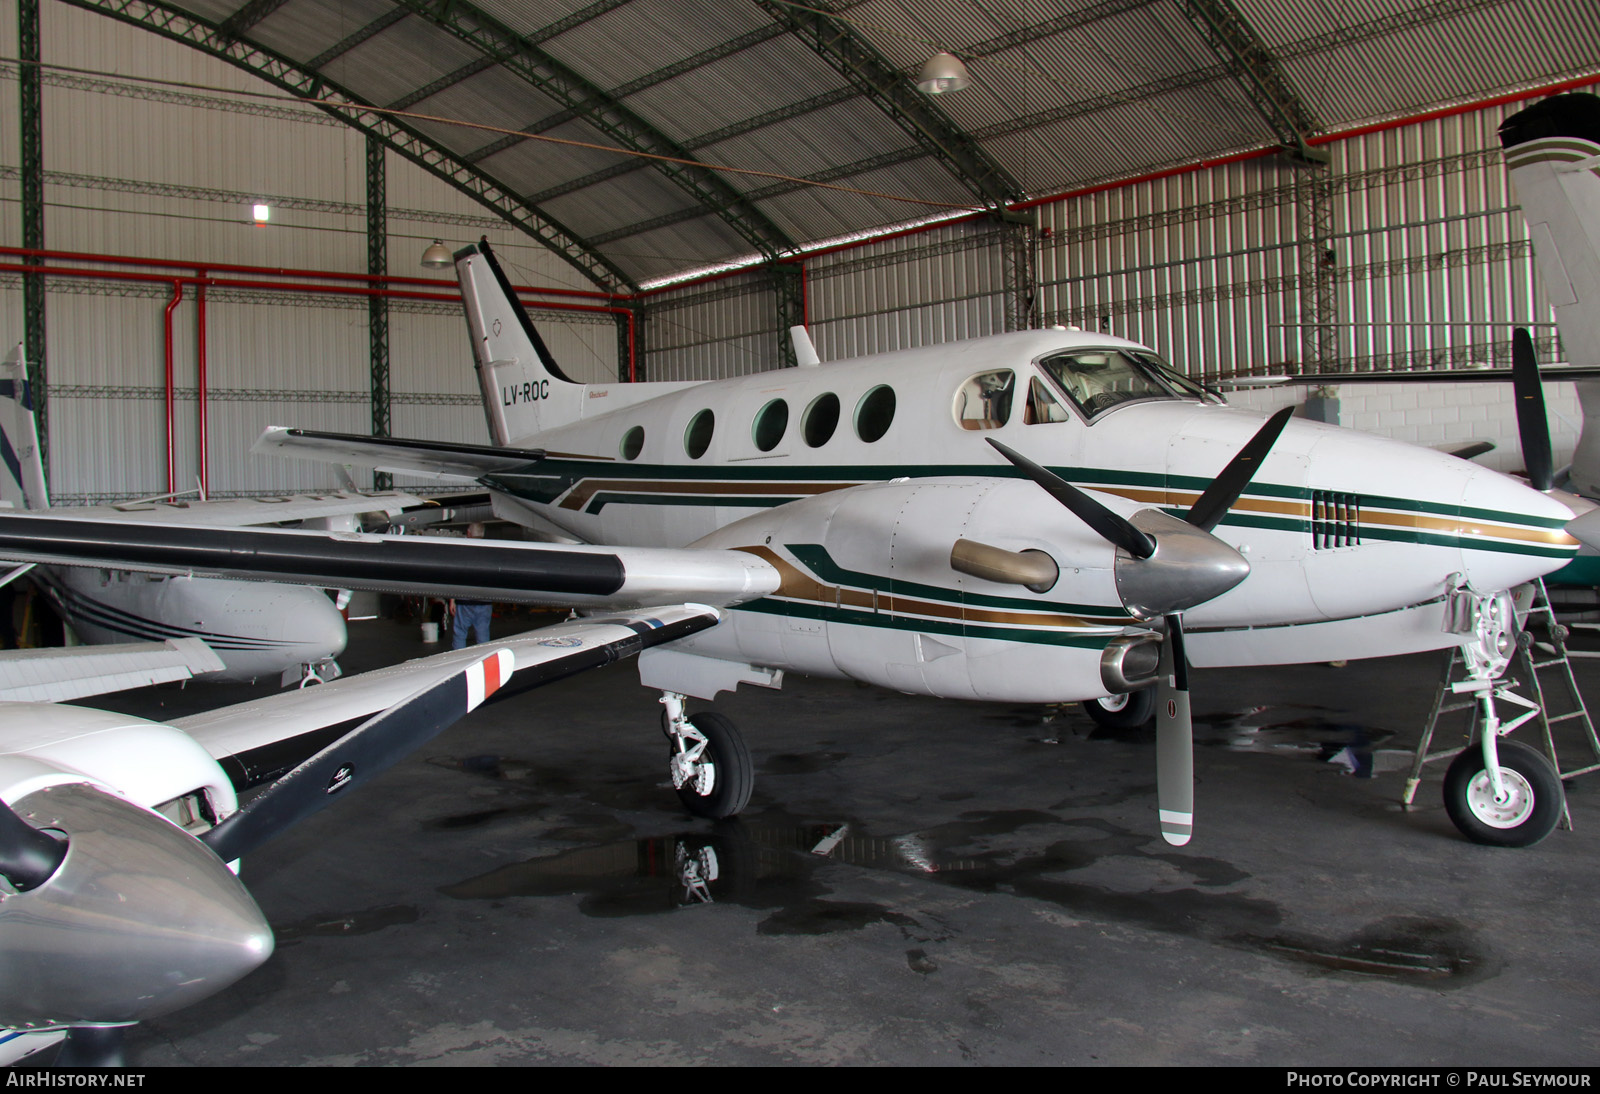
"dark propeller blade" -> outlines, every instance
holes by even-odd
[[[1157,760],[1159,825],[1163,837],[1170,845],[1181,846],[1189,842],[1193,829],[1193,746],[1187,659],[1184,649],[1181,616],[1175,614],[1166,616],[1168,632],[1162,647],[1160,677],[1157,687]]]
[[[1273,414],[1204,491],[1184,518],[1188,523],[1207,531],[1213,530],[1247,487],[1293,414],[1293,407],[1287,407]]]
[[[1525,468],[1532,486],[1541,491],[1548,491],[1553,485],[1553,458],[1544,398],[1533,343],[1528,330],[1519,327],[1514,333],[1512,372],[1517,421]]]
[[[32,826],[4,802],[0,800],[0,871],[18,891],[28,891],[44,883],[53,875],[67,853],[67,844]]]
[[[472,710],[510,678],[514,660],[509,650],[493,650],[474,662],[461,665],[454,674],[378,714],[283,776],[239,811],[198,837],[223,861],[233,861],[295,823],[325,808],[336,796],[382,772]]]
[[[1007,446],[991,438],[987,441],[1007,459],[1108,542],[1125,550],[1136,559],[1148,559],[1155,553],[1156,541],[1123,518],[1047,469],[1024,457]]]

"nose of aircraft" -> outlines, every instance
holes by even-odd
[[[320,589],[284,586],[272,603],[271,612],[277,631],[276,638],[302,655],[297,660],[312,661],[327,657],[336,657],[346,649],[348,634],[345,620],[328,596]]]
[[[1561,501],[1497,471],[1428,448],[1345,429],[1296,422],[1298,428],[1284,434],[1288,449],[1304,451],[1314,540],[1319,519],[1325,532],[1313,550],[1339,549],[1347,544],[1342,536],[1361,544],[1384,541],[1416,544],[1444,550],[1439,559],[1464,575],[1475,588],[1486,591],[1509,588],[1556,570],[1570,560],[1579,544],[1565,529],[1574,514]]]

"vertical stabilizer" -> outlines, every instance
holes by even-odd
[[[570,381],[555,363],[485,240],[457,251],[454,256],[491,436],[495,445],[514,446],[540,432],[578,420],[583,406],[584,386]]]
[[[0,477],[0,496],[21,508],[44,509],[49,507],[32,399],[22,345],[18,344],[0,365],[0,459],[4,466],[4,475]]]
[[[1507,118],[1499,129],[1510,177],[1526,217],[1543,286],[1554,311],[1566,359],[1573,365],[1600,365],[1600,96],[1574,93],[1548,98]],[[1600,496],[1600,384],[1582,381],[1576,385],[1584,411],[1584,427],[1572,459],[1570,486],[1588,497]]]
[[[1499,128],[1510,177],[1527,220],[1540,274],[1560,331],[1566,359],[1573,365],[1600,365],[1600,96],[1574,93],[1548,98],[1509,117]]]

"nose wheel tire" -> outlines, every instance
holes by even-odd
[[[1113,730],[1122,730],[1136,728],[1153,721],[1156,711],[1156,688],[1146,688],[1138,691],[1109,696],[1100,699],[1084,701],[1082,705],[1087,715],[1101,727]]]
[[[716,713],[703,711],[689,716],[688,722],[704,739],[704,747],[694,746],[680,752],[677,743],[673,748],[670,759],[672,778],[679,800],[687,811],[695,816],[712,819],[721,819],[737,815],[748,804],[753,788],[753,766],[741,735],[730,720]]]
[[[1444,779],[1443,791],[1446,810],[1456,827],[1470,840],[1481,844],[1510,847],[1526,847],[1537,843],[1554,831],[1563,813],[1564,794],[1558,773],[1547,758],[1529,746],[1501,739],[1497,745],[1503,796],[1497,800],[1479,746],[1470,747],[1453,760]]]

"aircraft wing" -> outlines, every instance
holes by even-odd
[[[217,527],[278,524],[323,518],[378,513],[390,518],[430,503],[422,497],[395,491],[364,493],[340,491],[321,494],[200,500],[156,499],[133,501],[110,505],[62,509],[55,512],[70,513],[73,518],[164,523]]]
[[[202,640],[190,638],[158,642],[11,651],[0,654],[0,701],[62,702],[159,683],[186,680],[196,675],[223,670],[225,664]]]
[[[309,688],[281,693],[219,710],[173,719],[168,724],[189,734],[216,758],[241,790],[275,777],[341,734],[354,721],[390,707],[402,699],[447,678],[490,648],[509,649],[515,658],[510,683],[502,682],[494,696],[496,700],[637,654],[644,649],[693,634],[716,624],[720,617],[714,608],[696,604],[680,604],[644,612],[573,620],[479,646],[439,654]]]
[[[86,520],[50,513],[0,513],[0,558],[55,565],[81,565],[200,576],[274,581],[411,595],[418,594],[607,611],[691,602],[725,606],[759,598],[778,589],[778,570],[752,554],[737,550],[631,548],[261,528],[221,528]]]
[[[545,451],[340,434],[285,427],[269,427],[251,448],[253,453],[331,462],[432,477],[475,481],[484,475],[521,469],[545,459]]]
[[[1342,384],[1387,383],[1438,383],[1509,382],[1512,378],[1512,369],[1495,367],[1480,369],[1475,368],[1390,371],[1311,373],[1235,377],[1217,382],[1217,386],[1226,389],[1240,389],[1279,386],[1334,386]],[[1570,365],[1554,362],[1540,365],[1540,379],[1545,382],[1600,379],[1600,366]]]

